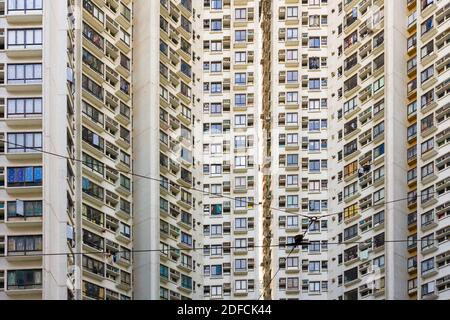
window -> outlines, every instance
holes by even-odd
[[[423,12],[426,8],[434,3],[434,0],[421,0],[421,9]]]
[[[235,76],[235,84],[238,85],[245,85],[247,82],[246,73],[236,73]]]
[[[211,22],[211,31],[221,31],[222,29],[222,20],[218,19],[212,19]]]
[[[222,63],[220,62],[211,62],[210,65],[210,71],[213,72],[221,72],[222,70]]]
[[[287,16],[288,20],[290,17],[291,19],[294,18],[298,18],[298,7],[287,7]]]
[[[310,15],[309,18],[309,27],[319,27],[320,25],[320,16],[318,15]]]
[[[316,111],[320,110],[320,99],[310,99],[308,102],[308,106],[310,111]]]
[[[8,141],[8,148],[7,146],[8,153],[21,153],[36,152],[42,149],[42,133],[36,133],[31,132],[27,133],[8,133],[7,139]]]
[[[299,279],[297,278],[287,278],[287,289],[290,290],[298,290],[299,286]]]
[[[434,73],[434,65],[433,65],[429,67],[428,68],[421,72],[421,83],[423,83],[425,82],[432,77],[433,77]]]
[[[384,155],[384,143],[376,147],[373,151],[373,153],[374,159],[378,158],[380,156]]]
[[[8,0],[8,12],[13,12],[15,11],[22,12],[26,13],[27,11],[42,10],[43,6],[43,1],[41,0]]]
[[[104,92],[102,87],[95,82],[89,78],[83,75],[82,81],[82,85],[83,89],[84,89],[98,99],[102,101],[103,101],[103,96]]]
[[[9,270],[7,274],[7,290],[23,290],[38,289],[42,288],[42,270]]]
[[[434,138],[432,138],[427,140],[421,144],[421,153],[422,155],[431,150],[434,148]]]
[[[286,116],[286,123],[289,124],[298,124],[298,114],[296,113],[287,113]]]
[[[235,41],[238,42],[245,42],[247,38],[247,34],[246,30],[236,30],[235,33]]]
[[[223,273],[222,269],[222,265],[212,265],[210,268],[210,273],[211,277],[221,277]]]
[[[378,125],[374,126],[373,131],[373,138],[375,138],[380,135],[384,133],[384,122],[379,123]]]
[[[184,244],[190,246],[188,247],[192,247],[192,236],[184,232],[181,232],[181,242]]]
[[[19,98],[15,99],[7,99],[7,118],[23,118],[41,116],[42,114],[42,98]]]
[[[319,90],[320,88],[320,79],[309,79],[309,90]]]
[[[309,140],[309,145],[308,149],[310,152],[319,151],[320,149],[320,140]]]
[[[238,106],[246,106],[246,95],[244,94],[235,94],[235,105]]]
[[[210,90],[211,94],[217,93],[221,93],[222,91],[222,83],[218,82],[214,83],[211,83],[211,85]]]
[[[432,16],[426,20],[426,21],[421,24],[421,34],[422,36],[433,28],[433,16]]]
[[[299,222],[298,217],[299,216],[287,216],[286,222],[286,226],[289,227],[298,227]]]
[[[349,185],[344,188],[344,199],[348,198],[354,195],[358,192],[358,182],[355,182],[350,185]]]
[[[321,127],[320,129],[321,123],[320,125],[320,120],[309,120],[309,126],[308,124],[309,131],[320,131]]]
[[[426,45],[421,48],[421,58],[422,60],[429,55],[434,51],[434,42],[435,41],[431,40]]]
[[[310,213],[320,212],[320,208],[321,204],[320,200],[309,200],[309,205],[308,205]]]
[[[42,44],[42,29],[8,29],[8,48],[31,48],[40,47]]]
[[[104,65],[102,61],[89,52],[87,50],[83,49],[82,58],[84,63],[86,64],[92,69],[98,73],[98,74],[103,75],[104,69]]]
[[[8,84],[25,84],[42,83],[42,64],[8,64]]]
[[[434,126],[434,114],[430,114],[430,115],[421,120],[421,132],[423,132],[429,129]]]
[[[247,271],[247,259],[236,259],[235,262],[235,270],[238,271]]]
[[[239,9],[235,9],[235,19],[238,20],[246,20],[247,18],[246,8],[237,8]]]
[[[287,155],[287,164],[288,168],[290,166],[294,167],[298,166],[298,154],[291,154]]]
[[[320,160],[310,160],[309,163],[309,171],[312,172],[320,172],[321,168]]]
[[[222,51],[222,41],[211,41],[211,51],[213,52],[217,52]]]
[[[42,217],[43,210],[42,201],[26,201],[18,200],[16,201],[9,201],[7,204],[7,218],[10,219],[20,218],[37,217]]]
[[[344,114],[346,114],[354,110],[357,106],[357,98],[355,95],[355,97],[348,101],[344,103],[344,108],[343,106]]]
[[[431,89],[431,90],[425,93],[421,96],[421,107],[422,109],[426,107],[432,103],[435,99],[434,89]]]
[[[358,147],[357,140],[353,140],[353,141],[345,145],[344,146],[344,155],[345,157],[348,156],[357,151]]]
[[[286,97],[287,104],[288,103],[298,103],[298,92],[287,92]]]
[[[82,129],[82,139],[89,144],[95,148],[100,150],[103,151],[104,147],[104,139],[100,136],[92,131],[83,126]]]
[[[246,63],[247,61],[247,56],[246,52],[235,52],[235,62],[238,63]]]
[[[321,286],[320,281],[310,281],[309,284],[309,292],[313,293],[317,293],[320,292],[321,288]]]
[[[421,178],[423,179],[433,174],[434,172],[434,162],[431,162],[426,165],[422,166],[421,171]]]
[[[12,236],[8,237],[8,254],[11,255],[19,254],[22,255],[29,253],[40,252],[43,250],[42,245],[42,235],[32,235],[28,236]]]
[[[318,37],[310,37],[309,40],[309,47],[312,48],[320,48],[320,38]]]
[[[104,189],[100,186],[83,177],[82,180],[82,188],[83,192],[90,196],[91,196],[102,201],[103,201],[104,197]]]
[[[104,250],[104,239],[101,237],[95,234],[83,229],[83,242],[92,248],[94,248],[98,250]]]
[[[8,187],[20,187],[41,186],[42,184],[42,167],[14,167],[7,169],[8,175]]]
[[[288,28],[287,31],[287,40],[298,40],[298,29],[296,28]]]
[[[346,92],[346,93],[352,90],[358,86],[358,78],[356,73],[354,76],[344,82],[344,92]]]
[[[287,82],[290,83],[294,83],[298,82],[298,71],[288,71],[287,74]]]
[[[434,294],[435,290],[435,282],[433,281],[427,283],[422,285],[421,288],[422,298],[423,298],[430,295]]]
[[[351,218],[355,216],[359,213],[359,209],[357,204],[354,204],[350,206],[345,208],[344,211],[344,220],[350,219]]]
[[[222,297],[222,286],[220,285],[216,286],[211,286],[211,297]]]
[[[344,229],[344,241],[351,239],[357,236],[358,234],[358,225],[356,224],[348,228]]]
[[[383,211],[376,213],[373,217],[373,225],[374,227],[382,224],[383,222],[384,224],[384,211]]]
[[[346,284],[355,280],[358,278],[358,267],[354,267],[354,268],[344,271],[344,283]]]
[[[247,280],[235,280],[235,291],[247,291]]]
[[[373,193],[373,201],[375,204],[383,200],[384,200],[384,188],[379,190]]]
[[[374,93],[378,91],[383,88],[385,83],[384,82],[385,79],[384,76],[374,82],[373,85],[373,91]]]
[[[236,156],[235,159],[235,167],[238,168],[246,168],[247,164],[247,158],[244,156]]]
[[[290,49],[286,51],[286,60],[289,61],[298,61],[298,50],[296,49]]]
[[[211,0],[211,9],[218,10],[222,9],[222,0]]]
[[[103,277],[105,274],[105,264],[102,262],[91,258],[83,254],[82,259],[82,266],[87,270],[92,273],[99,275]]]
[[[82,110],[84,114],[88,116],[91,120],[102,125],[103,125],[104,121],[104,117],[103,113],[91,105],[87,103],[84,101],[82,101]]]
[[[287,208],[298,208],[298,195],[290,195],[288,196],[287,197]]]
[[[421,262],[421,274],[424,275],[435,269],[435,265],[434,258],[430,258],[430,259],[425,260]]]

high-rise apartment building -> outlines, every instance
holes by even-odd
[[[197,156],[202,161],[203,177],[202,186],[204,193],[202,207],[203,222],[202,231],[204,248],[203,253],[203,293],[204,298],[247,299],[257,299],[259,295],[259,248],[255,247],[259,242],[259,189],[258,120],[259,75],[258,20],[258,1],[212,1],[204,1],[202,16],[203,29],[201,29],[203,45],[202,60],[203,64],[202,135],[202,148]]]
[[[197,299],[448,299],[450,251],[448,244],[450,205],[449,151],[450,85],[450,4],[443,0],[103,0],[0,0],[0,299],[153,299],[174,300]],[[307,239],[295,246],[299,234]]]
[[[201,157],[198,153],[202,144],[201,117],[201,62],[200,19],[201,7],[198,1],[181,0],[176,2],[168,0],[154,1],[134,1],[135,22],[134,35],[134,117],[133,134],[135,143],[134,172],[156,178],[152,180],[136,177],[134,185],[134,249],[145,251],[134,255],[135,299],[169,299],[173,300],[198,299],[202,288],[203,252],[197,249],[207,244],[202,237],[202,189]]]
[[[406,75],[404,64],[406,49],[406,38],[404,34],[406,14],[406,4],[401,1],[346,1],[330,5],[330,20],[333,24],[329,31],[331,52],[330,63],[330,104],[335,106],[330,113],[330,142],[333,165],[330,169],[330,208],[341,213],[330,218],[329,243],[342,243],[342,245],[330,245],[329,251],[330,263],[330,297],[344,299],[403,299],[407,297],[406,286],[406,267],[407,257],[406,242],[384,242],[407,239],[407,215],[406,202],[392,200],[406,198],[407,193],[406,132],[407,128],[405,108],[398,107],[406,104],[406,89],[399,83],[405,83]]]
[[[265,44],[270,42],[264,50],[263,64],[268,70],[269,76],[264,79],[264,92],[271,90],[264,102],[268,107],[264,106],[265,135],[270,153],[266,154],[264,160],[264,173],[268,195],[265,196],[267,209],[271,214],[270,222],[264,224],[264,231],[270,230],[272,244],[281,246],[264,255],[268,262],[264,266],[273,272],[280,270],[275,278],[269,276],[264,279],[265,296],[280,299],[300,298],[305,299],[325,299],[327,290],[327,277],[328,261],[326,249],[328,223],[327,219],[320,219],[321,215],[328,212],[328,90],[328,55],[327,38],[328,14],[327,5],[319,2],[305,5],[297,1],[263,1],[263,13]],[[307,230],[311,246],[293,247],[295,236]]]
[[[448,269],[450,250],[448,243],[450,204],[450,176],[448,171],[450,155],[449,142],[450,132],[448,120],[450,115],[450,50],[449,46],[450,38],[450,4],[445,1],[421,0],[423,1],[408,1],[407,50],[407,90],[408,148],[407,152],[408,172],[407,178],[408,188],[408,249],[408,296],[415,299],[449,299],[448,288],[449,274]]]
[[[0,298],[87,299],[130,299],[132,295],[131,237],[132,178],[130,174],[132,151],[131,129],[132,111],[131,72],[132,40],[131,1],[40,1],[9,0],[0,2],[1,10],[2,51],[1,55],[2,149],[1,161],[2,181],[1,200]]]

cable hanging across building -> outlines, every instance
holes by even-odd
[[[43,150],[38,148],[30,147],[0,139],[0,142],[13,145],[17,147],[21,147],[38,152],[49,155],[76,162],[79,162],[88,166],[89,162],[83,160],[52,152]],[[283,209],[274,207],[269,207],[268,209],[284,213],[290,216],[299,216],[309,220],[313,219],[321,219],[336,215],[341,215],[343,212],[338,212],[313,216],[305,214],[299,213],[293,213]],[[171,182],[172,185],[199,192],[205,195],[215,197],[223,198],[235,201],[235,198],[221,194],[213,193],[198,189],[192,186],[186,187],[176,183]],[[115,169],[117,172],[131,175],[136,177],[153,181],[161,183],[167,183],[167,181],[157,178],[136,173],[135,174],[132,170],[128,171]],[[413,197],[409,196],[405,198],[390,200],[379,203],[379,205],[383,205],[410,200],[418,199],[422,195],[417,195]],[[262,206],[262,203],[258,203],[250,202],[246,199],[241,201],[242,203],[249,204],[257,206]],[[435,191],[426,193],[429,195],[438,194],[438,192]],[[101,165],[105,170],[106,165],[101,161]],[[450,191],[445,192],[441,195],[450,193]],[[373,205],[368,207],[374,207]]]

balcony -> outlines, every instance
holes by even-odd
[[[421,207],[424,208],[428,207],[437,203],[438,202],[437,198],[435,194],[431,194],[429,195],[421,196]]]
[[[435,11],[437,7],[436,0],[422,8],[421,12],[421,16],[422,18],[426,18],[429,14]]]
[[[437,274],[438,272],[436,268],[435,267],[433,268],[428,270],[424,272],[422,271],[421,275],[423,279],[426,279],[431,277]]]
[[[40,150],[42,149],[39,147],[30,147],[34,149],[25,149],[27,150],[16,148],[7,148],[6,152],[5,153],[5,157],[9,160],[41,160],[43,154]]]
[[[42,294],[42,270],[8,270],[8,275],[6,278],[6,270],[5,272],[6,292],[7,296],[17,296],[37,294]],[[18,297],[18,299],[27,299],[26,297],[22,298]],[[13,275],[10,274],[13,273]]]
[[[347,65],[344,69],[344,76],[347,77],[351,76],[355,71],[359,71],[360,73],[360,78],[363,79],[365,74],[366,73],[364,72],[369,70],[366,68],[361,69],[361,64],[357,62],[355,63],[350,64],[352,65]]]
[[[25,194],[34,194],[32,195],[40,194],[42,191],[42,184],[31,184],[29,185],[17,186],[13,186],[9,185],[6,187],[6,191],[9,195],[14,196],[22,196]]]
[[[7,57],[15,59],[15,58],[20,59],[31,59],[38,58],[42,57],[42,45],[28,45],[14,46],[8,45],[8,48],[5,50]]]
[[[353,95],[358,91],[359,91],[361,87],[362,86],[358,85],[357,81],[352,84],[344,84],[344,94],[345,98],[349,98]]]
[[[34,94],[32,93],[37,94],[42,92],[42,78],[38,78],[34,79],[12,80],[7,80],[7,82],[4,86],[8,92],[15,94],[23,94],[27,93]]]
[[[355,149],[354,150],[346,152],[344,152],[344,161],[348,162],[348,161],[352,160],[352,159],[360,154],[361,154],[361,150]]]
[[[417,212],[411,212],[413,213],[408,214],[407,218],[407,222],[408,230],[411,231],[416,229],[417,225]]]
[[[25,5],[25,8],[17,9],[8,9],[6,13],[5,12],[7,22],[10,24],[38,24],[42,23],[43,16],[43,12],[42,7],[36,7]]]
[[[344,11],[346,12],[348,11],[353,7],[357,6],[358,1],[356,0],[344,0]]]
[[[351,13],[345,17],[345,24],[343,30],[345,35],[347,35],[354,31],[359,25],[361,21],[358,13],[357,12],[356,16]]]
[[[43,219],[42,216],[20,216],[16,215],[11,217],[8,213],[8,216],[5,222],[5,225],[9,228],[34,228],[42,226]]]

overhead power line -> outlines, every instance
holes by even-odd
[[[189,248],[171,248],[166,250],[160,249],[145,249],[137,250],[139,249],[129,250],[121,250],[115,251],[113,255],[109,252],[100,250],[98,251],[73,252],[59,253],[44,253],[16,254],[8,256],[0,256],[0,258],[33,257],[59,256],[90,255],[103,255],[110,256],[114,255],[116,256],[121,253],[131,253],[135,254],[157,252],[161,253],[174,251],[179,252],[189,252],[209,249],[209,246],[201,246],[203,247]],[[268,246],[260,245],[237,247],[226,247],[231,250],[247,250],[257,248],[282,248],[287,249],[291,248],[292,251],[303,245],[310,245],[314,242],[322,242],[328,246],[331,245],[336,245],[363,244],[370,245],[375,243],[375,241],[356,241],[334,242],[323,242],[326,240],[309,241],[305,240],[297,244],[293,243],[285,244],[270,245]],[[383,244],[388,243],[407,243],[412,241],[404,238],[398,240],[385,240],[381,241]],[[424,242],[429,243],[439,241],[436,239],[416,239],[413,243],[420,243]],[[201,254],[205,257],[210,255]]]
[[[39,148],[30,147],[0,139],[0,142],[31,150],[45,154],[76,162],[79,162],[86,165],[89,165],[89,162],[79,159],[60,154],[54,152],[43,150]],[[305,218],[309,220],[314,219],[321,219],[336,215],[341,215],[343,211],[334,213],[313,216],[301,213],[295,213],[280,208],[272,207],[268,207],[268,209],[280,212],[292,216],[299,216]],[[186,187],[176,183],[170,182],[171,184],[182,188],[191,190],[196,191],[208,196],[215,197],[223,198],[235,201],[236,199],[230,196],[210,192],[199,189],[192,186]],[[131,170],[127,171],[125,170],[115,169],[117,172],[126,174],[140,178],[149,180],[161,183],[167,183],[167,181],[157,178],[136,173]],[[392,203],[404,201],[413,199],[417,199],[422,196],[418,194],[414,197],[409,197],[387,201],[383,202],[378,205],[384,205]],[[246,199],[242,199],[242,203],[249,204],[256,206],[262,206],[262,203],[250,202]],[[103,169],[107,167],[103,162],[100,162]],[[430,192],[427,194],[435,194],[439,192]],[[443,193],[444,194],[450,193],[450,191]],[[368,207],[374,207],[373,205]]]

